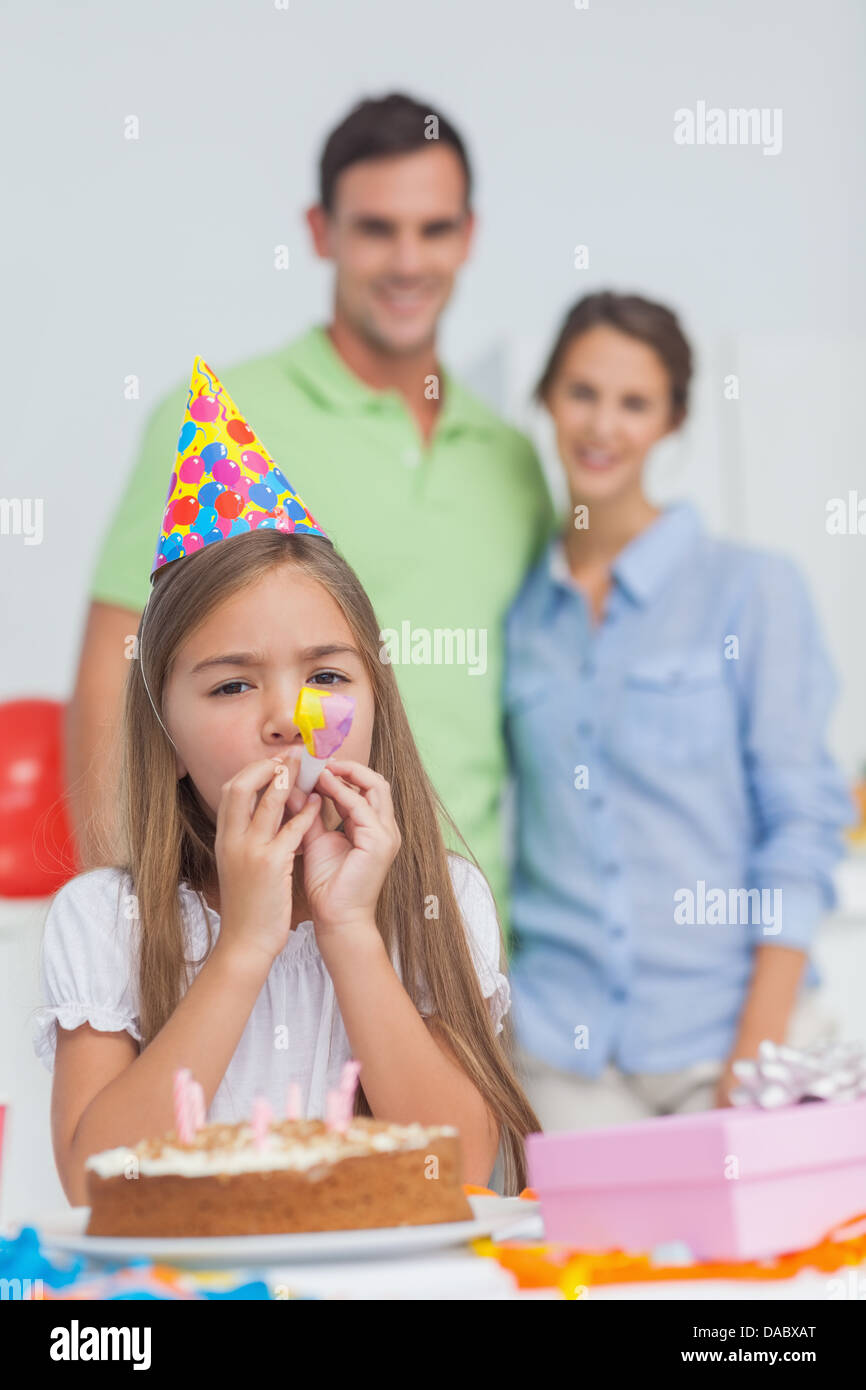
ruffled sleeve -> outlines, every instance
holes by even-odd
[[[77,876],[62,887],[53,898],[44,925],[40,966],[41,1004],[36,1010],[32,1038],[34,1049],[49,1071],[53,1071],[56,1046],[56,1024],[71,1030],[86,1022],[99,1031],[127,1031],[137,1042],[141,1041],[131,948],[134,907],[131,880],[119,869],[101,868]]]
[[[512,1004],[508,979],[500,970],[500,929],[493,896],[485,878],[470,860],[450,851],[448,859],[452,882],[467,929],[467,939],[483,996],[487,1002],[496,1034],[503,1030],[503,1018]],[[428,1016],[433,1008],[426,981],[421,980],[418,987],[416,1006],[423,1016]],[[395,971],[401,974],[397,950],[392,956]]]
[[[496,1034],[502,1031],[504,1017],[511,1005],[510,987],[506,976],[500,969],[501,934],[494,899],[486,879],[471,861],[455,853],[449,853],[449,868],[455,890],[467,928],[467,939],[479,979],[482,994],[487,1001]]]

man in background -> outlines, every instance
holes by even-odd
[[[391,657],[418,747],[433,783],[489,879],[507,933],[501,801],[507,775],[500,706],[503,619],[506,609],[554,527],[553,509],[541,469],[528,441],[461,386],[437,360],[436,331],[470,247],[473,231],[470,166],[462,138],[447,120],[406,96],[397,94],[358,104],[327,139],[320,161],[319,202],[306,213],[315,253],[334,262],[332,318],[284,346],[233,367],[212,366],[275,460],[359,575],[385,632],[392,632]],[[112,834],[117,729],[131,643],[147,598],[154,548],[187,397],[185,383],[158,403],[147,422],[137,459],[96,563],[78,674],[67,717],[67,775],[83,869],[101,862],[94,832],[98,820]]]

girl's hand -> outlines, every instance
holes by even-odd
[[[304,835],[320,812],[321,796],[312,794],[301,811],[280,827],[299,768],[298,757],[288,757],[283,761],[274,757],[249,764],[222,786],[216,826],[215,847],[220,896],[220,941],[240,947],[254,959],[265,962],[267,970],[288,941],[292,919],[292,876],[295,853]]]
[[[322,796],[331,799],[344,820],[340,831],[327,831],[318,812],[303,841],[304,885],[319,944],[346,928],[357,930],[375,923],[376,905],[386,874],[401,845],[401,836],[395,820],[389,784],[382,776],[359,762],[330,758],[315,784]]]

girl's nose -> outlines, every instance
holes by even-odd
[[[294,715],[297,699],[297,691],[275,700],[268,714],[262,731],[263,741],[267,746],[284,747],[302,743],[302,737],[294,721]]]

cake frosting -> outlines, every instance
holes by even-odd
[[[161,1139],[145,1139],[134,1145],[105,1150],[88,1157],[84,1166],[105,1179],[123,1175],[132,1163],[142,1176],[180,1175],[193,1178],[256,1172],[325,1170],[346,1158],[423,1149],[436,1138],[457,1136],[457,1128],[448,1125],[426,1126],[416,1123],[403,1125],[356,1116],[345,1130],[330,1129],[318,1119],[275,1121],[269,1128],[260,1147],[256,1144],[253,1128],[247,1123],[209,1125],[197,1131],[191,1143],[182,1143],[174,1130]]]

